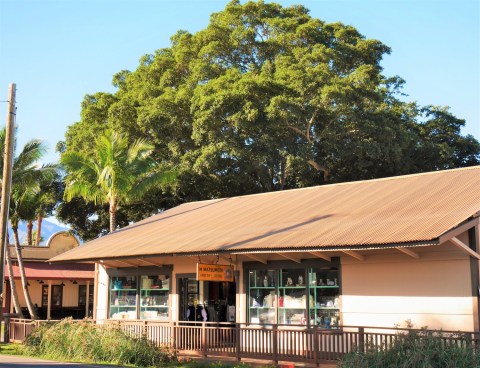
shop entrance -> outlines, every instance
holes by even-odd
[[[236,300],[236,282],[197,281],[195,277],[181,277],[178,279],[180,304],[179,317],[179,321],[214,322],[235,322]]]

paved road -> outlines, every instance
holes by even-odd
[[[119,366],[91,365],[87,364],[65,363],[58,362],[26,357],[21,356],[5,355],[0,355],[0,368],[32,368],[36,367],[47,368],[57,368],[61,367],[78,368],[120,368]]]

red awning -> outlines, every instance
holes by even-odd
[[[25,270],[27,279],[41,279],[45,280],[54,279],[94,279],[94,265],[90,264],[52,264],[41,262],[25,262]],[[18,265],[13,265],[13,270],[14,278],[16,279],[20,278]],[[5,278],[9,277],[8,267],[5,267]]]

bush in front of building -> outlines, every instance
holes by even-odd
[[[396,335],[392,343],[387,346],[385,344],[380,346],[366,342],[363,351],[359,349],[345,355],[338,366],[342,368],[400,367],[405,368],[465,368],[480,367],[480,347],[478,343],[473,343],[468,335],[462,334],[446,334],[440,331],[414,330]]]
[[[25,354],[57,360],[103,363],[122,365],[130,364],[139,367],[156,367],[167,366],[177,361],[176,357],[166,348],[159,348],[155,346],[145,337],[133,337],[126,335],[117,325],[100,325],[87,321],[74,321],[70,319],[65,319],[59,322],[41,325],[28,336],[25,342]]]

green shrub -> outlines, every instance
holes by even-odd
[[[412,330],[405,333],[398,334],[390,346],[383,346],[379,347],[366,343],[364,352],[357,350],[345,355],[339,365],[342,368],[368,368],[372,367],[385,368],[467,368],[480,367],[480,350],[473,348],[466,335],[458,334],[455,336],[449,336],[456,338],[456,343],[448,339],[443,339],[445,335],[441,332],[435,332],[423,330]]]
[[[108,325],[98,325],[88,321],[73,321],[69,318],[56,323],[43,324],[32,332],[27,338],[25,344],[25,353],[30,355],[41,356],[53,359],[60,360],[105,363],[123,365],[130,364],[140,367],[160,367],[174,362],[176,357],[166,348],[156,348],[146,337],[136,338],[127,336],[118,326]]]

